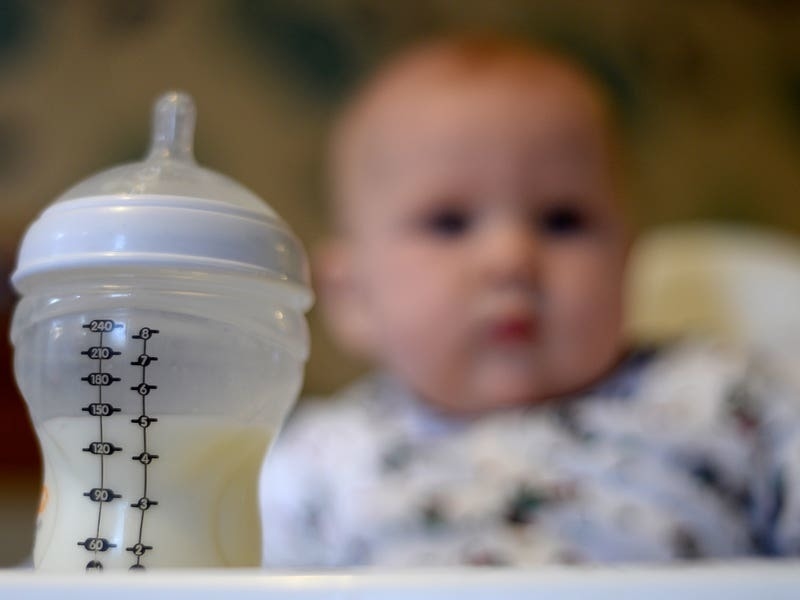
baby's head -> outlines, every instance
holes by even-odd
[[[622,350],[623,274],[628,243],[619,203],[615,138],[610,111],[601,90],[579,67],[555,55],[504,41],[477,39],[446,39],[413,49],[387,65],[361,89],[344,113],[333,138],[332,171],[336,233],[318,254],[319,294],[333,330],[343,344],[403,380],[429,404],[444,411],[465,414],[541,402],[580,390],[604,375],[618,359]]]

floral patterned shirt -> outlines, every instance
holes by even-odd
[[[800,553],[800,401],[788,386],[780,386],[742,356],[724,353],[711,344],[682,343],[663,350],[634,352],[611,378],[585,395],[468,420],[446,417],[423,405],[388,376],[367,376],[330,399],[304,402],[292,417],[266,460],[261,483],[265,566],[287,568],[358,566],[527,565],[550,563],[649,561]]]

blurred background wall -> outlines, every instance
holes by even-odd
[[[32,522],[39,467],[37,450],[13,382],[7,328],[15,297],[7,282],[24,229],[48,203],[80,178],[116,163],[139,159],[146,150],[151,102],[163,90],[177,88],[191,92],[198,106],[197,160],[240,181],[270,203],[311,248],[325,230],[323,152],[327,124],[352,83],[389,52],[422,36],[461,29],[490,29],[546,41],[582,60],[610,86],[622,115],[631,156],[631,208],[640,229],[692,218],[765,224],[790,233],[800,233],[800,42],[800,3],[792,0],[708,0],[704,2],[645,0],[499,0],[411,0],[392,2],[361,0],[100,0],[44,1],[0,0],[0,417],[0,531],[6,534],[0,547],[0,564],[13,564],[29,552],[28,528],[13,538],[9,524]],[[357,373],[360,367],[337,354],[312,312],[313,351],[307,374],[307,393],[327,393]]]

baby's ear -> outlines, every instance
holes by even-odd
[[[333,238],[323,242],[316,247],[312,255],[312,272],[319,305],[328,328],[336,340],[344,349],[360,358],[370,358],[372,346],[368,307],[366,305],[364,291],[357,276],[351,245],[345,239]]]

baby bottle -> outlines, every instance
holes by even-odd
[[[16,379],[28,405],[44,457],[44,477],[33,556],[36,569],[68,571],[165,567],[257,566],[260,562],[260,530],[257,495],[259,470],[266,449],[299,391],[309,344],[304,313],[312,303],[306,257],[300,244],[277,214],[243,186],[195,163],[192,150],[195,113],[190,97],[170,92],[155,102],[152,146],[145,161],[111,168],[72,187],[37,218],[23,238],[12,282],[21,296],[14,314],[11,332]]]

